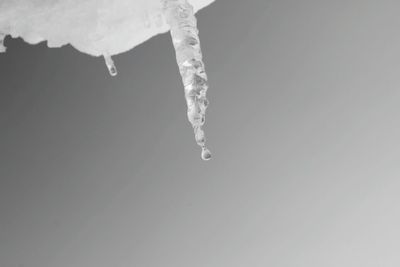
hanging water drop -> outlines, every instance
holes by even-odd
[[[205,146],[205,136],[202,127],[205,122],[205,114],[208,103],[206,97],[206,93],[208,89],[207,78],[202,60],[202,55],[198,33],[197,22],[192,5],[186,0],[164,0],[164,12],[167,22],[170,26],[170,31],[173,43],[175,49],[177,62],[184,86],[185,95],[187,106],[187,111],[188,119],[194,129],[196,142],[202,149],[201,156],[203,160],[207,160],[211,159],[211,153]]]
[[[117,70],[113,60],[112,59],[110,55],[107,54],[103,55],[103,56],[105,60],[105,63],[108,69],[111,76],[116,76],[117,74]]]
[[[212,155],[209,149],[205,147],[202,147],[201,158],[206,161],[210,160],[212,157]]]

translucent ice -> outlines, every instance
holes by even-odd
[[[188,118],[194,130],[196,142],[202,149],[202,157],[205,161],[211,158],[211,153],[206,147],[206,139],[202,128],[205,122],[205,113],[208,103],[206,96],[208,85],[200,48],[195,12],[209,4],[215,0],[0,0],[0,52],[5,52],[6,48],[3,43],[4,37],[10,35],[15,38],[20,37],[32,45],[46,40],[49,47],[60,47],[69,43],[81,52],[96,56],[102,56],[110,74],[113,76],[117,75],[117,70],[113,61],[112,56],[129,50],[153,36],[170,30],[176,53],[176,57],[185,90]]]
[[[165,0],[165,14],[167,21],[171,28],[170,32],[175,49],[177,61],[179,69],[185,89],[185,94],[187,105],[187,112],[188,118],[194,130],[196,142],[202,149],[202,156],[203,160],[208,160],[212,157],[210,151],[206,148],[205,143],[206,139],[202,127],[205,122],[205,112],[208,105],[208,101],[206,97],[206,93],[208,88],[207,77],[204,67],[198,34],[197,23],[194,13],[193,7],[189,4],[187,0]]]
[[[104,55],[105,63],[108,69],[111,76],[116,76],[117,74],[117,70],[115,66],[114,62],[111,57],[110,55],[106,54]]]

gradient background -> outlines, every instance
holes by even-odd
[[[0,55],[0,267],[246,267],[400,266],[400,142],[400,2],[387,0],[340,1],[308,0],[218,0],[198,14],[201,40],[211,86],[206,132],[214,157],[211,162],[203,162],[187,119],[183,90],[175,62],[173,47],[168,34],[158,36],[129,52],[115,57],[119,73],[115,79],[109,76],[102,59],[81,54],[70,47],[47,49],[44,44],[31,46],[7,37],[8,53]]]

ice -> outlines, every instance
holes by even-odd
[[[203,160],[207,161],[211,159],[212,156],[211,153],[207,148],[203,147],[202,150],[201,156]]]
[[[103,56],[105,60],[105,63],[108,69],[111,76],[116,76],[117,74],[117,70],[113,60],[109,54],[107,54],[103,55]]]
[[[170,30],[180,73],[182,78],[187,106],[187,116],[194,130],[195,140],[202,150],[201,156],[203,160],[209,160],[212,156],[206,145],[206,138],[202,128],[205,122],[205,114],[208,103],[206,96],[208,85],[201,52],[195,13],[215,0],[0,0],[0,52],[5,52],[4,37],[9,34],[14,38],[20,37],[30,44],[36,44],[46,40],[49,47],[59,47],[70,44],[79,51],[94,56],[103,56],[110,75],[117,76],[117,71],[112,56],[129,50],[158,34],[166,32]]]
[[[202,54],[200,46],[200,42],[198,34],[197,23],[192,5],[186,0],[165,0],[165,7],[164,5],[166,19],[171,28],[170,32],[175,49],[177,61],[179,69],[185,89],[185,96],[187,104],[187,112],[188,118],[194,130],[196,142],[202,149],[202,160],[209,160],[211,157],[211,153],[206,147],[206,141],[204,132],[202,128],[205,122],[205,113],[208,105],[208,101],[206,97],[206,93],[208,88],[207,77],[202,59]]]
[[[14,37],[21,37],[30,44],[35,44],[46,40],[49,47],[60,47],[69,43],[81,52],[96,56],[107,54],[111,56],[125,52],[154,36],[169,31],[169,26],[164,22],[163,13],[163,0],[0,0],[0,33]],[[195,11],[199,10],[215,0],[189,0]]]

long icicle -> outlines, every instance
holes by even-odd
[[[202,149],[201,156],[203,160],[207,160],[211,159],[211,153],[207,148],[205,144],[206,139],[202,127],[205,122],[205,112],[209,102],[206,97],[206,93],[208,88],[207,77],[202,59],[199,36],[198,37],[197,21],[194,12],[193,7],[189,4],[187,0],[164,0],[164,11],[167,23],[170,25],[170,30],[173,43],[175,49],[177,62],[184,86],[185,90],[185,96],[187,104],[187,112],[188,118],[194,130],[196,142]]]

